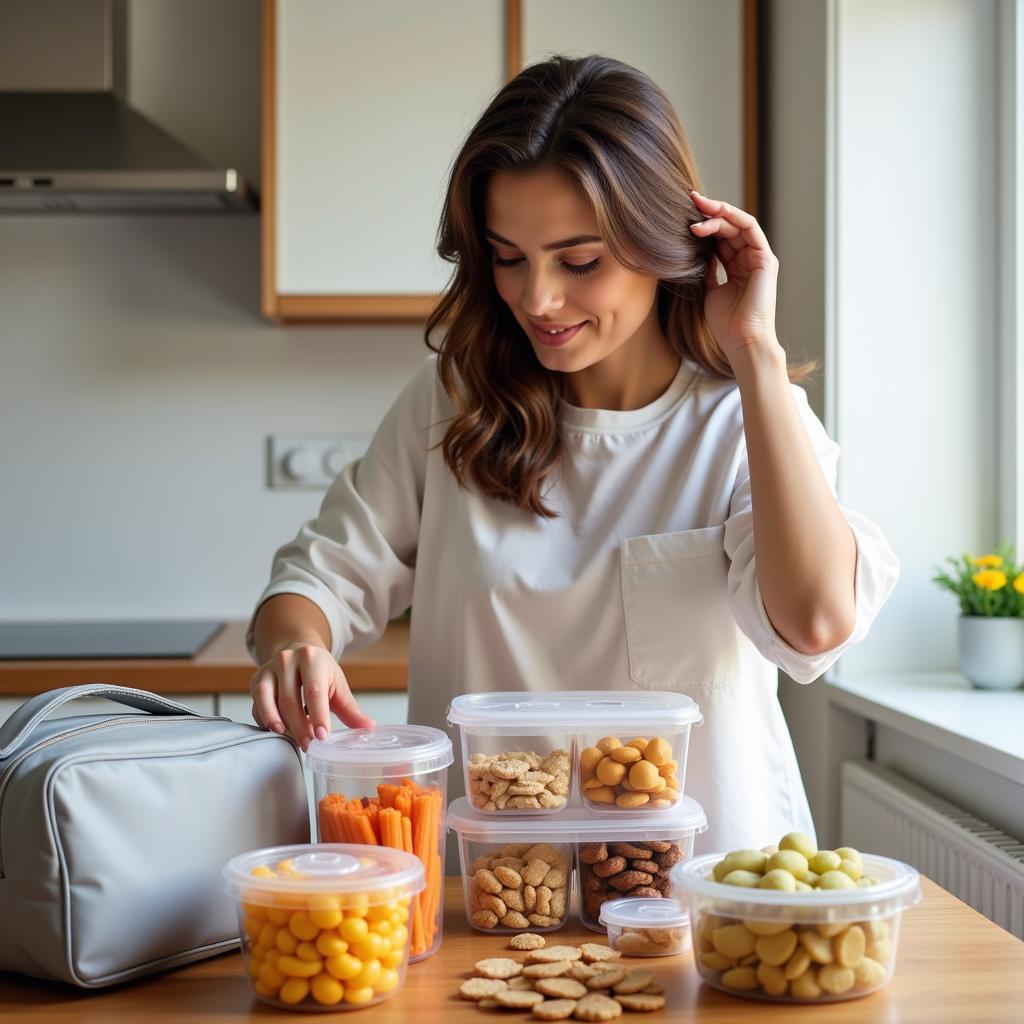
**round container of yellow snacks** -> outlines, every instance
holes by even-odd
[[[245,969],[260,1000],[281,1008],[303,1010],[351,1010],[375,1004],[392,996],[404,982],[409,953],[409,915],[413,897],[425,888],[424,868],[418,857],[400,850],[357,844],[286,845],[238,854],[222,869],[226,890],[236,900]]]
[[[863,855],[851,848],[817,851],[808,837],[793,832],[776,847],[704,855],[677,864],[670,873],[672,891],[681,906],[689,908],[694,954],[698,974],[713,987],[737,996],[786,1003],[820,1003],[861,997],[886,986],[894,972],[902,911],[921,900],[918,872],[907,864],[881,856]]]

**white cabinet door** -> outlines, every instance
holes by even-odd
[[[743,207],[743,95],[742,0],[645,0],[641,3],[624,3],[620,0],[523,0],[524,66],[544,60],[555,54],[576,57],[596,53],[628,63],[648,75],[668,97],[686,130],[706,194]]]
[[[340,3],[335,0],[276,0],[267,29],[272,38],[272,115],[264,122],[273,150],[269,196],[262,215],[272,217],[273,296],[264,295],[265,312],[284,296],[429,297],[441,292],[452,270],[435,252],[435,241],[449,164],[469,128],[504,81],[504,6],[501,0],[447,0],[442,4],[425,4],[416,0],[389,0],[388,4]]]

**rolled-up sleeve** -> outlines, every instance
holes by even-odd
[[[852,632],[841,644],[825,652],[810,655],[796,650],[778,634],[767,615],[757,579],[749,469],[744,446],[731,499],[729,516],[725,524],[725,550],[731,562],[728,574],[729,602],[738,626],[763,656],[799,683],[809,683],[826,672],[847,649],[862,641],[893,590],[899,576],[899,560],[879,527],[862,515],[840,504],[840,509],[851,529],[856,543],[855,590],[855,620]],[[791,388],[803,421],[831,492],[835,497],[839,446],[831,439],[809,405],[804,389],[794,384]]]
[[[281,546],[273,556],[270,581],[258,598],[246,628],[245,645],[255,661],[255,619],[261,605],[270,597],[285,593],[300,594],[317,604],[331,627],[331,654],[338,660],[345,651],[362,649],[379,639],[391,619],[403,613],[411,605],[428,443],[428,432],[436,375],[436,357],[430,356],[384,417],[363,457],[345,465],[328,489],[317,516],[303,524],[294,539]]]

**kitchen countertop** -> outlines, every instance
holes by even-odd
[[[90,682],[103,682],[137,687],[169,695],[195,693],[248,693],[250,680],[255,670],[244,644],[245,621],[233,621],[225,624],[192,659],[0,660],[0,696],[28,696],[61,686]],[[407,670],[410,622],[406,619],[390,621],[380,641],[370,647],[342,656],[341,665],[353,691],[404,691],[407,687]]]
[[[922,877],[923,901],[903,914],[894,980],[874,995],[809,1009],[803,1005],[768,1004],[729,996],[699,982],[690,952],[678,957],[629,960],[630,966],[649,968],[666,988],[667,1004],[663,1011],[638,1015],[624,1014],[619,1021],[678,1022],[701,1020],[702,1024],[744,1024],[755,1021],[843,1024],[942,1024],[976,1024],[1020,1021],[1024,999],[1024,944],[931,882]],[[223,1022],[259,1019],[266,1021],[340,1019],[340,1015],[320,1017],[314,1013],[281,1011],[260,1002],[253,993],[237,951],[105,991],[89,992],[0,973],[0,1014],[10,1019],[30,1019],[40,1024],[116,1024],[120,1022]],[[458,997],[457,988],[479,958],[507,955],[522,959],[523,954],[506,952],[508,936],[487,936],[470,930],[464,914],[460,880],[447,879],[445,937],[439,954],[410,968],[403,988],[391,999],[366,1010],[353,1019],[400,1024],[484,1024],[487,1019],[526,1022],[534,1019],[524,1012],[505,1011],[495,1016]],[[549,937],[549,943],[576,943],[601,939],[575,923]]]
[[[987,690],[974,688],[964,676],[957,672],[845,674],[826,678],[830,699],[836,705],[901,731],[1019,784],[1024,784],[1024,690]]]

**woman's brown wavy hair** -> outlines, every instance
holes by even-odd
[[[707,262],[715,251],[715,239],[693,237],[688,225],[702,219],[689,193],[702,187],[686,135],[668,98],[645,73],[613,58],[597,54],[577,58],[558,55],[525,68],[498,92],[469,133],[453,164],[438,231],[437,252],[455,267],[451,281],[426,321],[425,343],[438,357],[438,375],[456,411],[441,442],[445,461],[462,487],[471,481],[481,492],[543,517],[558,517],[541,499],[541,486],[557,468],[560,455],[559,398],[569,398],[566,375],[550,372],[539,363],[526,336],[495,288],[490,247],[484,235],[484,199],[493,171],[526,172],[554,169],[576,181],[592,203],[603,236],[614,259],[634,273],[658,277],[657,316],[673,352],[692,360],[715,378],[734,378],[730,364],[708,328],[703,311]],[[788,367],[790,381],[802,380],[818,366],[814,361]],[[440,346],[431,343],[431,333],[444,323],[449,326]]]

